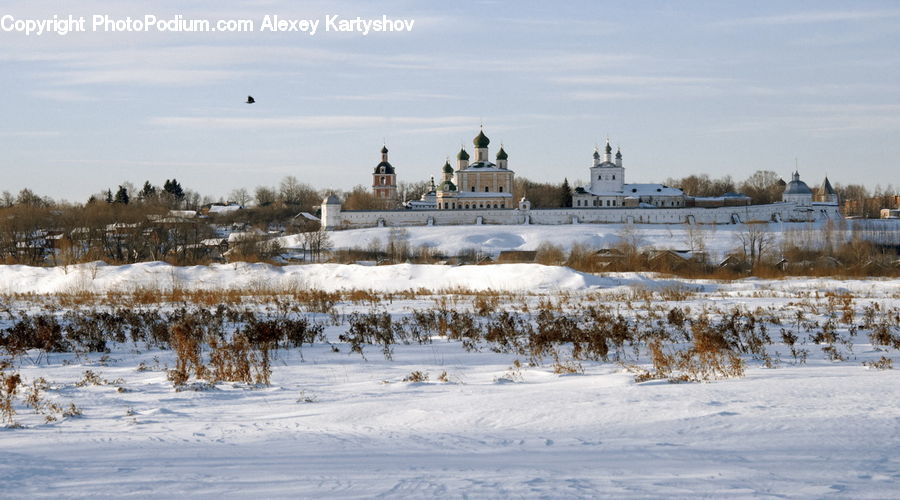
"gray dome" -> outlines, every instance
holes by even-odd
[[[326,205],[340,205],[341,203],[337,196],[333,195],[329,195],[324,201],[323,204]]]
[[[784,194],[812,194],[811,190],[806,183],[798,179],[795,179],[788,183],[786,190],[785,189]]]

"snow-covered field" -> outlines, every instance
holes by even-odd
[[[226,382],[204,391],[175,391],[164,370],[174,364],[173,352],[128,342],[116,345],[108,355],[55,353],[38,365],[19,358],[19,373],[29,382],[41,376],[51,385],[45,395],[63,405],[74,402],[84,414],[47,424],[20,404],[18,418],[25,428],[0,430],[0,496],[7,498],[60,497],[369,497],[720,498],[899,498],[900,470],[900,377],[897,370],[871,370],[860,363],[886,356],[898,362],[897,350],[876,351],[863,331],[850,338],[846,324],[837,333],[851,340],[843,361],[828,361],[820,346],[802,337],[810,357],[804,365],[791,358],[772,324],[774,369],[748,357],[745,377],[700,383],[635,382],[634,374],[615,361],[582,361],[583,373],[556,375],[549,360],[531,367],[521,355],[493,351],[488,345],[470,353],[458,342],[435,336],[430,343],[395,346],[392,360],[385,360],[377,346],[365,347],[365,360],[337,338],[347,330],[346,315],[374,306],[341,301],[333,315],[307,314],[324,325],[329,342],[276,352],[269,388]],[[0,266],[0,281],[7,292],[56,293],[75,289],[130,290],[145,286],[197,288],[248,286],[314,286],[331,290],[361,288],[384,291],[462,287],[504,290],[496,310],[536,306],[541,300],[566,300],[569,305],[598,304],[631,318],[656,308],[764,310],[782,316],[785,329],[799,310],[818,324],[827,318],[827,292],[852,293],[856,324],[866,307],[877,303],[880,311],[900,306],[900,285],[896,281],[807,279],[718,282],[660,278],[636,274],[592,276],[561,268],[532,265],[464,266],[226,266],[179,268],[153,263],[128,266],[97,266],[64,270]],[[50,297],[4,299],[0,328],[8,328],[18,311],[55,311]],[[436,306],[441,296],[386,301],[374,307],[399,319]],[[640,290],[684,290],[687,295],[665,302],[662,294],[626,296]],[[78,386],[88,369],[110,383]],[[626,364],[650,365],[647,355],[627,355]],[[403,382],[414,370],[428,373],[427,382]],[[455,308],[472,311],[471,297],[456,297]],[[246,306],[265,312],[274,308],[257,304]],[[512,365],[517,358],[524,363],[518,372]]]
[[[465,250],[474,250],[489,254],[496,254],[504,250],[535,250],[544,242],[569,250],[574,243],[595,249],[609,248],[617,244],[629,231],[628,240],[643,248],[683,250],[692,248],[691,240],[702,241],[711,256],[717,258],[740,246],[739,234],[747,230],[747,225],[701,225],[690,228],[684,225],[666,224],[644,224],[631,227],[620,224],[577,224],[553,226],[529,225],[422,226],[399,228],[411,248],[428,247],[444,255],[458,255]],[[774,244],[779,245],[784,239],[802,245],[818,245],[825,237],[825,222],[810,223],[771,223],[765,228],[774,234]],[[382,227],[336,231],[328,233],[335,249],[369,249],[374,241],[382,249],[390,237],[391,230],[396,228]],[[297,235],[280,238],[279,243],[286,248],[302,248],[302,239]],[[885,227],[896,231],[900,224],[886,224]],[[881,221],[891,223],[896,221]]]

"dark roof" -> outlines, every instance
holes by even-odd
[[[379,174],[395,174],[394,168],[389,162],[383,161],[378,164],[375,168],[374,173]],[[384,171],[381,171],[382,167],[384,167]]]
[[[612,153],[612,149],[610,144],[608,140],[607,139],[605,150],[607,154],[611,154]]]
[[[386,145],[382,147],[381,152],[382,153],[388,153],[388,149],[386,147]]]
[[[459,160],[469,160],[470,157],[464,148],[461,148],[460,152],[458,153],[457,158]]]
[[[598,150],[596,148],[593,154],[593,158],[595,159],[599,159],[600,158],[600,154]]]
[[[811,190],[806,183],[796,178],[788,183],[786,190],[785,189],[784,194],[812,194]]]
[[[453,169],[448,160],[444,165],[443,168],[443,172],[446,173],[453,173]]]
[[[497,161],[498,160],[507,160],[508,156],[504,149],[502,145],[498,152],[496,156]]]
[[[483,133],[483,130],[480,130],[479,134],[473,139],[473,143],[476,148],[485,148],[489,146],[490,141],[488,137]]]
[[[620,150],[617,147],[617,152],[615,156],[616,156],[617,159],[622,159],[622,155]]]
[[[825,194],[832,195],[836,194],[829,180],[826,175],[823,185],[823,190]]]
[[[440,191],[456,191],[457,189],[454,183],[453,182],[448,180],[442,183],[441,184],[439,188]]]

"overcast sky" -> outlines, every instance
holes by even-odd
[[[827,174],[834,183],[900,184],[900,2],[883,2],[706,2],[490,1],[452,2],[286,1],[56,1],[3,1],[0,12],[24,19],[57,15],[168,16],[209,19],[253,19],[258,27],[264,15],[317,19],[333,13],[345,17],[415,19],[412,33],[188,33],[74,33],[67,36],[0,33],[0,190],[34,189],[39,194],[76,201],[124,181],[160,183],[175,176],[185,187],[219,198],[234,188],[275,184],[287,174],[320,188],[367,184],[385,140],[400,180],[415,181],[438,175],[445,158],[471,142],[482,122],[495,150],[503,142],[516,175],[544,181],[585,180],[594,146],[608,138],[623,151],[628,182],[650,182],[697,172],[743,179],[757,169],[773,170],[788,179],[797,158],[801,175],[811,185]],[[249,93],[258,103],[243,104]]]

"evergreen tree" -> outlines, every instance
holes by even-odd
[[[566,177],[561,187],[561,207],[572,207],[572,191]]]
[[[127,190],[124,186],[120,186],[115,196],[115,203],[119,203],[127,205],[129,202],[129,196]]]
[[[106,195],[105,201],[110,204],[113,203],[113,197],[112,193],[110,189],[108,189]]]
[[[142,189],[139,194],[139,200],[145,201],[152,200],[156,195],[156,188],[148,182],[150,181],[145,181]]]
[[[171,181],[167,179],[164,185],[164,191],[172,195],[175,199],[180,200],[184,198],[184,192],[181,186],[176,179],[173,178]]]

